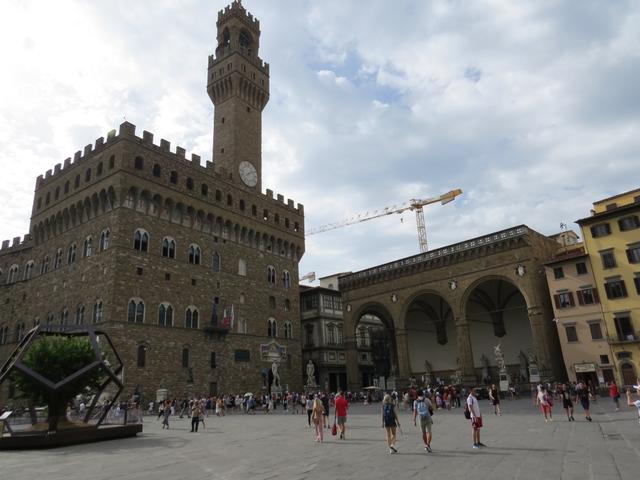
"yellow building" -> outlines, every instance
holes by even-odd
[[[626,385],[636,384],[640,365],[640,188],[595,202],[590,216],[577,221],[581,228],[585,246],[590,258],[594,276],[598,290],[602,292],[601,303],[610,345],[614,355],[617,368],[619,383]]]
[[[545,265],[546,276],[551,297],[553,301],[554,315],[569,381],[590,381],[595,385],[616,379],[613,353],[607,341],[607,330],[604,320],[598,292],[589,259],[582,244],[574,232],[569,231],[549,237],[556,239],[563,247],[559,249],[553,260]]]

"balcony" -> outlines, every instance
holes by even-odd
[[[628,332],[624,334],[609,335],[607,338],[610,344],[616,344],[631,343],[640,341],[640,332]]]

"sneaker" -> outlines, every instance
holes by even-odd
[[[477,445],[481,447],[487,447],[486,445],[481,442],[480,441]]]
[[[390,447],[389,452],[389,454],[394,454],[394,452]]]
[[[426,450],[430,453],[432,453],[432,449],[431,449],[430,445],[428,445],[425,447],[425,451]]]
[[[392,446],[391,444],[390,448],[394,453],[398,453],[398,451],[393,444]]]
[[[479,445],[477,444],[473,444],[473,447],[471,448],[475,449],[479,449]]]

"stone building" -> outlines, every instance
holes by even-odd
[[[387,344],[390,355],[388,364],[381,363],[374,376],[384,377],[399,387],[406,386],[411,380],[425,377],[467,382],[497,381],[498,371],[494,347],[500,344],[508,373],[513,382],[528,383],[533,372],[543,379],[564,379],[566,375],[548,293],[544,265],[560,247],[556,241],[522,225],[342,276],[338,280],[344,307],[344,334],[348,387],[353,390],[361,388],[365,380],[358,358],[358,335],[361,319],[367,316],[376,316],[384,325],[387,335],[377,340],[379,345]]]
[[[615,379],[614,357],[607,341],[607,329],[604,321],[599,291],[596,285],[590,260],[585,251],[583,243],[578,241],[575,232],[569,231],[551,237],[565,245],[545,267],[549,291],[553,300],[554,316],[569,381],[590,381],[595,385]],[[565,242],[568,237],[571,241]]]
[[[597,287],[602,293],[600,299],[610,345],[612,349],[619,382],[623,385],[635,385],[640,373],[640,189],[636,189],[594,202],[590,216],[577,221],[581,228],[586,251],[590,257],[593,274]]]
[[[224,392],[262,391],[269,388],[272,362],[280,362],[279,374],[284,388],[301,389],[302,377],[299,319],[298,264],[304,252],[304,207],[262,188],[261,141],[261,113],[269,98],[269,66],[258,57],[260,24],[237,0],[217,15],[217,48],[208,61],[207,91],[215,106],[213,160],[202,165],[198,155],[187,158],[182,147],[172,148],[164,138],[157,145],[151,132],[136,135],[136,127],[127,122],[67,160],[37,178],[29,234],[2,244],[0,252],[0,361],[4,360],[33,325],[93,325],[109,333],[124,361],[127,396],[137,389],[147,399],[154,397],[157,388],[167,388],[170,396]],[[1,396],[10,393],[4,384]]]

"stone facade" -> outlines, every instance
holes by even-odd
[[[488,376],[495,380],[498,376],[491,348],[500,342],[503,346],[510,375],[515,378],[519,377],[518,350],[529,351],[537,362],[543,377],[561,379],[566,378],[543,266],[559,248],[556,242],[522,225],[340,277],[339,283],[344,309],[344,331],[347,354],[347,378],[350,390],[361,389],[362,378],[358,360],[357,333],[360,318],[366,315],[375,315],[383,321],[391,334],[392,370],[398,386],[408,385],[410,377],[419,378],[426,371],[421,362],[432,361],[436,352],[443,349],[446,356],[439,367],[433,366],[432,376],[448,380],[454,376],[470,383],[482,381],[483,373],[479,351],[491,352],[486,365]],[[420,335],[429,335],[435,339],[431,344],[415,344],[414,339]],[[473,333],[492,328],[497,334],[484,335],[482,342]],[[490,316],[503,311],[518,318],[513,319]],[[519,337],[528,330],[524,343]],[[517,322],[517,328],[511,327],[510,321]],[[419,315],[417,328],[414,315]],[[497,305],[486,309],[492,301]]]
[[[237,1],[218,14],[218,38],[228,27],[232,38],[209,59],[209,80],[214,66],[233,62],[238,69],[224,88],[224,101],[218,102],[209,83],[209,92],[216,107],[216,125],[214,145],[224,144],[225,153],[202,165],[198,155],[187,159],[183,147],[172,148],[164,138],[157,145],[149,131],[137,137],[134,125],[127,122],[75,155],[37,179],[29,235],[3,244],[0,253],[0,361],[6,359],[24,333],[35,325],[60,324],[93,324],[110,335],[125,364],[126,396],[137,389],[149,400],[158,388],[167,388],[171,396],[225,392],[264,391],[273,357],[262,356],[261,348],[273,342],[287,350],[279,370],[283,387],[301,389],[302,375],[299,318],[298,263],[304,253],[304,207],[270,191],[261,192],[261,112],[268,96],[268,69],[257,56],[259,25]],[[240,173],[240,163],[250,159],[258,174],[254,183]],[[252,54],[237,38],[245,29],[251,36]],[[250,85],[261,90],[261,108],[256,108],[256,96],[246,93]],[[220,112],[226,108],[246,115],[227,115],[223,122]],[[251,69],[262,64],[262,77],[254,79]],[[0,392],[0,404],[8,392],[6,384]],[[251,151],[245,150],[250,136]]]

